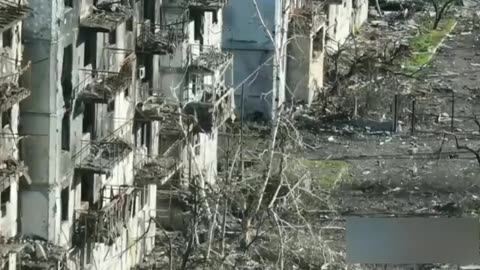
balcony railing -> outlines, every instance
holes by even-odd
[[[113,168],[126,158],[133,150],[133,146],[123,138],[121,134],[128,134],[130,126],[128,122],[108,136],[98,141],[94,141],[82,140],[81,143],[80,150],[74,155],[73,160],[75,164],[75,168],[78,170],[83,170],[100,174],[110,174]]]
[[[223,7],[227,2],[227,0],[165,0],[164,2],[164,6],[168,8],[169,7],[181,7],[200,10],[207,11],[217,11]]]
[[[227,2],[227,0],[188,0],[190,8],[199,9],[207,11],[216,11],[222,8]]]
[[[152,184],[163,185],[177,174],[182,167],[182,163],[179,156],[157,156],[146,155],[142,156],[136,156],[135,175],[135,182],[140,185],[145,184]]]
[[[121,92],[130,87],[132,80],[132,76],[131,72],[116,72],[92,70],[81,70],[83,73],[83,79],[75,89],[78,98],[86,102],[101,103],[107,103],[114,98],[116,94]]]
[[[218,48],[211,46],[195,44],[191,44],[188,48],[188,64],[189,72],[196,73],[214,73],[218,71],[221,74],[225,72],[227,68],[233,63],[233,56],[231,53],[223,52]]]
[[[199,101],[195,101],[187,103],[184,109],[184,112],[192,117],[196,124],[195,126],[199,132],[210,133],[215,126],[221,126],[226,121],[234,116],[234,89],[226,87],[219,87],[219,90],[215,91],[215,94],[205,92],[203,98]]]
[[[111,246],[121,234],[124,227],[135,214],[137,192],[133,187],[127,186],[107,186],[102,189],[101,193],[102,199],[97,209],[75,210],[75,218],[73,244],[81,247],[88,243],[103,243]]]
[[[188,11],[184,11],[174,22],[167,22],[160,24],[152,24],[148,21],[142,24],[140,28],[140,34],[137,40],[137,53],[165,55],[174,53],[178,45],[182,43],[186,38],[185,27],[189,21],[189,15]]]
[[[80,27],[87,28],[99,32],[110,32],[114,30],[121,24],[129,19],[133,14],[133,9],[120,3],[123,1],[116,1],[111,0],[107,1],[103,1],[94,7],[92,13],[85,17],[80,19]]]
[[[303,25],[304,26],[299,29],[293,29],[296,30],[302,30],[301,28],[308,28],[308,32],[312,32],[316,33],[325,23],[326,19],[325,14],[325,8],[328,4],[327,2],[318,0],[308,0],[304,2],[303,1],[303,5],[292,10],[291,15],[291,19],[301,25],[294,25],[294,28],[298,28]]]
[[[4,76],[0,75],[0,112],[5,111],[11,108],[14,104],[18,103],[23,100],[30,96],[30,90],[19,86],[18,83],[19,78],[24,72],[30,68],[30,64],[29,64],[17,72]],[[0,62],[2,59],[0,56]]]
[[[16,23],[22,20],[27,17],[31,10],[27,5],[21,4],[17,0],[16,2],[4,0],[0,0],[0,32],[11,27]]]

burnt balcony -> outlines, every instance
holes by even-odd
[[[132,80],[132,76],[131,72],[115,72],[92,70],[82,70],[84,75],[83,80],[76,88],[75,91],[79,99],[85,102],[100,103],[106,104],[115,97],[115,95],[130,87]]]
[[[227,69],[232,65],[233,61],[233,56],[231,53],[223,52],[220,49],[213,46],[201,45],[195,44],[191,44],[188,48],[188,69],[190,73],[197,74],[214,74],[218,72],[220,74],[224,74]]]
[[[4,0],[0,0],[0,33],[6,29],[10,28],[17,23],[21,21],[27,17],[31,11],[31,10],[27,5],[21,4],[17,0],[16,2]]]
[[[227,2],[227,0],[188,0],[190,9],[194,9],[208,11],[217,11],[222,8]]]
[[[204,92],[201,100],[197,101],[193,101],[186,104],[184,109],[184,113],[191,116],[196,124],[194,126],[198,132],[209,133],[216,127],[223,125],[226,121],[234,116],[234,89],[228,87],[220,86],[217,90],[212,93],[210,92]]]
[[[160,55],[165,55],[174,53],[179,44],[180,44],[187,38],[185,26],[189,21],[188,12],[183,12],[175,21],[162,23],[163,24],[151,24],[151,22],[147,21],[140,26],[140,34],[137,40],[136,50],[138,53]]]
[[[80,27],[88,29],[97,32],[102,32],[106,33],[114,31],[119,25],[127,21],[131,17],[133,16],[133,12],[132,8],[125,5],[121,1],[107,0],[109,1],[103,0],[105,1],[99,1],[100,3],[93,7],[92,11],[89,15],[85,17],[80,19]]]
[[[164,96],[159,94],[154,95],[149,97],[143,102],[138,104],[135,119],[139,120],[152,121],[156,121],[160,122],[160,128],[166,130],[177,133],[181,131],[180,120],[181,114],[178,109],[178,105],[174,104]],[[189,116],[184,116],[183,121],[188,126],[187,117]]]
[[[115,241],[121,235],[124,228],[128,223],[131,217],[135,216],[135,202],[137,195],[135,188],[130,186],[105,186],[101,192],[101,200],[97,207],[90,209],[81,209],[75,210],[75,220],[74,227],[73,244],[82,248],[85,244],[96,243],[102,243],[108,245],[112,245]]]
[[[182,163],[179,157],[171,156],[157,156],[145,155],[143,156],[136,156],[137,161],[135,167],[135,183],[139,185],[152,184],[163,185],[166,183],[176,175],[182,167]]]
[[[128,156],[132,152],[133,148],[130,144],[119,138],[114,138],[110,140],[94,141],[81,141],[81,150],[75,155],[74,160],[76,169],[82,171],[87,171],[99,174],[110,174],[114,167]]]
[[[15,159],[6,159],[1,161],[0,162],[0,191],[2,191],[9,187],[12,181],[18,177],[24,177],[29,184],[31,182],[27,172],[27,166],[24,165],[23,161],[19,161]]]
[[[312,32],[315,33],[324,25],[326,20],[326,16],[324,10],[327,5],[326,1],[314,0],[305,1],[301,7],[293,9],[290,15],[290,28],[296,32],[308,34]]]
[[[126,158],[133,150],[133,146],[123,138],[131,133],[131,126],[129,122],[127,122],[102,139],[97,141],[85,140],[81,141],[79,150],[75,154],[73,157],[73,161],[77,170],[81,171],[85,171],[89,173],[104,174],[109,175],[114,167]]]
[[[28,69],[30,68],[30,63],[26,67],[19,71],[12,74],[6,75],[4,76],[0,75],[0,112],[5,111],[11,108],[15,104],[16,104],[30,96],[30,90],[19,86],[18,81],[19,77]]]
[[[164,1],[164,6],[168,8],[169,7],[179,7],[193,9],[203,11],[210,11],[215,12],[224,7],[227,2],[227,0],[166,0],[168,1]]]

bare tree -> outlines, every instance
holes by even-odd
[[[429,1],[432,5],[435,11],[435,17],[434,22],[432,27],[435,31],[438,27],[440,22],[453,4],[454,4],[456,0],[429,0]]]

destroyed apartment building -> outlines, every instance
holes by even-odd
[[[20,103],[30,95],[30,90],[19,85],[20,77],[24,75],[28,76],[30,65],[24,60],[22,46],[22,20],[32,11],[24,1],[13,1],[1,0],[0,5],[0,92],[0,119],[1,123],[0,140],[0,269],[6,269],[10,270],[17,269],[17,265],[26,264],[28,260],[24,260],[22,255],[25,254],[21,248],[19,242],[12,239],[18,234],[18,193],[21,185],[28,185],[29,181],[28,170],[21,158],[19,147],[22,138],[19,134],[20,118]]]
[[[2,41],[0,107],[2,113],[1,160],[1,214],[0,261],[5,269],[130,269],[140,263],[154,248],[157,223],[176,230],[170,218],[173,212],[166,203],[166,198],[178,195],[167,190],[173,187],[185,190],[196,179],[211,184],[215,183],[217,171],[217,149],[218,131],[222,130],[226,121],[234,117],[233,54],[221,50],[224,0],[156,1],[143,0],[129,1],[100,0],[96,1],[40,0],[24,2],[0,0]]]
[[[323,86],[325,48],[331,44],[336,45],[343,42],[354,30],[359,28],[366,19],[368,12],[368,0],[362,0],[292,0],[283,2],[283,6],[277,1],[258,2],[255,6],[252,1],[230,0],[224,11],[225,25],[223,29],[223,48],[235,56],[235,77],[234,85],[243,84],[235,91],[237,108],[241,108],[245,102],[244,113],[248,119],[256,119],[267,120],[272,118],[276,110],[285,103],[298,102],[309,105]],[[254,20],[249,16],[234,16],[238,10],[243,10],[247,14],[256,14]],[[272,22],[264,25],[260,17],[265,21]]]

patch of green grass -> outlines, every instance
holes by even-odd
[[[425,23],[422,27],[421,25],[420,34],[414,37],[409,40],[409,44],[412,54],[412,56],[404,61],[403,64],[406,68],[411,69],[417,69],[423,66],[429,62],[433,56],[435,48],[437,48],[445,37],[451,32],[457,22],[453,19],[446,19],[441,22],[436,30],[432,30],[431,23]]]
[[[309,172],[312,180],[311,185],[312,189],[323,188],[323,189],[327,188],[328,189],[333,187],[337,183],[341,181],[348,181],[350,178],[350,164],[344,161],[328,160],[301,160],[301,164],[305,166]]]

